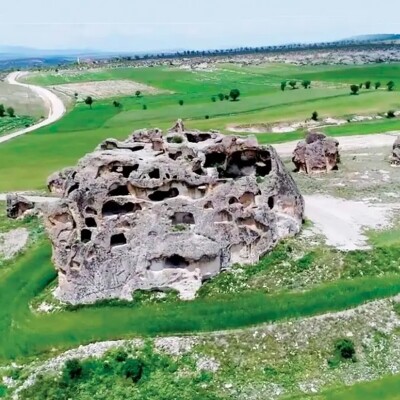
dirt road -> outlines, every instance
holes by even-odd
[[[47,89],[37,86],[18,82],[19,79],[27,74],[27,72],[13,72],[6,77],[6,82],[11,85],[15,85],[25,87],[34,92],[43,99],[47,109],[49,110],[48,115],[44,120],[32,126],[0,137],[0,144],[43,127],[51,124],[60,119],[65,113],[66,109],[62,101],[53,93]]]

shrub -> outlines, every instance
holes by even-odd
[[[173,136],[171,139],[171,143],[175,143],[178,144],[183,143],[183,138],[181,136],[175,135],[177,136]]]
[[[351,340],[347,339],[339,339],[335,344],[335,350],[340,357],[345,360],[353,359],[354,361],[355,353],[355,348],[354,344]]]
[[[140,97],[141,95],[141,91],[137,90],[135,93],[136,97]]]
[[[394,110],[389,110],[387,113],[387,118],[394,118],[396,117],[395,112]]]
[[[115,353],[114,355],[114,359],[118,362],[123,362],[127,360],[128,356],[127,352],[126,351],[122,349],[118,349]]]
[[[9,117],[13,117],[11,118],[15,117],[15,111],[13,107],[8,107],[7,110],[7,115],[8,113]]]
[[[284,91],[285,91],[287,84],[287,82],[286,81],[282,81],[281,84],[281,90]]]
[[[212,102],[216,102],[217,100],[215,96],[212,96],[211,99]]]
[[[226,96],[222,93],[218,94],[218,97],[220,101],[224,101],[225,97]]]
[[[75,380],[79,379],[82,375],[83,369],[81,362],[77,359],[70,359],[72,360],[67,360],[64,366],[63,373],[63,377],[71,380]]]
[[[92,97],[90,96],[89,96],[84,100],[86,101],[84,101],[87,106],[88,104],[91,109],[92,107],[92,105],[94,101]]]
[[[123,366],[122,371],[124,375],[127,379],[130,379],[135,383],[139,382],[143,374],[143,370],[144,366],[142,361],[135,359],[127,359]]]
[[[208,120],[209,118],[210,120],[210,116],[208,115],[206,115],[205,118],[206,119]]]
[[[318,112],[316,111],[315,110],[312,114],[311,119],[314,121],[318,121]]]
[[[365,88],[369,90],[371,87],[371,81],[367,81],[366,83],[365,81]]]
[[[148,106],[147,108],[147,105],[144,104],[142,108],[144,109],[142,110],[147,110]]]
[[[183,100],[179,100],[179,105],[182,106],[184,105],[184,101]]]
[[[229,100],[229,95],[224,95],[225,100]]]
[[[297,89],[297,81],[293,80],[292,80],[290,81],[289,82],[290,87],[291,85],[292,90],[295,89]]]
[[[229,96],[232,100],[233,101],[237,101],[241,94],[239,90],[237,89],[232,89]]]
[[[303,80],[301,84],[305,89],[307,89],[311,87],[311,81],[309,80]]]
[[[374,85],[376,90],[380,88],[381,86],[381,82],[376,82]]]

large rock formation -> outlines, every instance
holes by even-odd
[[[212,132],[182,132],[178,128],[164,137],[159,130],[139,131],[123,142],[111,139],[105,141],[92,153],[81,159],[75,172],[67,176],[62,200],[50,205],[45,213],[45,221],[53,246],[53,259],[59,274],[59,286],[56,292],[59,299],[72,303],[87,303],[110,298],[131,299],[135,290],[155,290],[176,289],[184,299],[192,299],[204,280],[216,275],[236,263],[254,263],[274,247],[280,239],[299,232],[303,220],[304,203],[295,183],[285,169],[275,150],[269,146],[259,146],[255,138],[242,139],[232,136],[225,136]]]
[[[12,219],[16,219],[25,216],[29,212],[33,212],[35,207],[34,203],[30,201],[24,197],[17,194],[11,193],[6,196],[6,203],[7,217]]]
[[[299,142],[295,150],[294,151],[292,160],[295,165],[295,172],[303,172],[308,174],[325,172],[329,172],[333,170],[337,170],[340,162],[339,149],[339,143],[336,139],[330,138],[321,133],[311,132],[307,134],[307,135],[305,140]]]
[[[391,159],[391,165],[396,167],[400,166],[400,136],[398,136],[393,145],[393,151]]]

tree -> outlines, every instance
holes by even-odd
[[[144,104],[142,108],[144,109],[142,110],[147,110],[148,108],[146,104]]]
[[[141,95],[141,91],[139,90],[138,89],[135,93],[136,97],[140,97]]]
[[[220,101],[224,101],[225,97],[226,96],[222,93],[218,94],[218,97]]]
[[[293,80],[292,79],[289,83],[290,87],[291,85],[292,90],[297,89],[297,81]]]
[[[117,101],[113,101],[113,103],[114,107],[119,108],[123,107],[122,106],[122,104],[121,103]]]
[[[365,81],[365,88],[369,90],[371,87],[371,81],[367,81],[366,83]]]
[[[215,96],[212,96],[211,99],[212,102],[216,102],[217,100]]]
[[[307,89],[311,87],[311,81],[309,80],[303,80],[301,84],[305,89]]]
[[[360,89],[364,88],[363,87],[363,83],[360,83],[359,88]]]
[[[286,81],[282,81],[281,84],[281,90],[284,91],[285,91],[287,84],[287,82]]]
[[[229,100],[229,95],[227,94],[225,95],[224,96],[225,100]]]
[[[233,89],[231,90],[229,95],[232,100],[233,101],[237,101],[240,96],[240,91],[237,89]]]
[[[92,97],[90,96],[89,96],[85,99],[85,103],[87,106],[88,104],[91,109],[92,107],[92,105],[94,101]]]
[[[5,108],[3,104],[0,104],[0,117],[4,117],[5,115]]]
[[[395,112],[394,110],[389,110],[387,113],[387,118],[394,118],[396,117]]]
[[[8,107],[7,109],[7,113],[9,116],[10,117],[15,117],[15,111],[13,107]]]
[[[183,100],[179,100],[179,105],[182,106],[184,105],[184,101]]]
[[[393,81],[389,81],[387,84],[388,91],[393,91],[395,86],[395,83]]]
[[[318,121],[318,112],[316,111],[315,110],[312,114],[311,119],[314,121]]]
[[[376,90],[378,90],[381,86],[381,82],[376,82],[374,85]]]
[[[353,86],[352,84],[350,88],[351,90],[351,94],[354,95],[358,95],[359,89],[360,89],[358,85],[353,84]]]

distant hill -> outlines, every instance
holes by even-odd
[[[352,37],[345,40],[351,41],[368,42],[374,42],[372,43],[381,42],[400,41],[400,34],[372,34],[368,35],[363,35]]]

